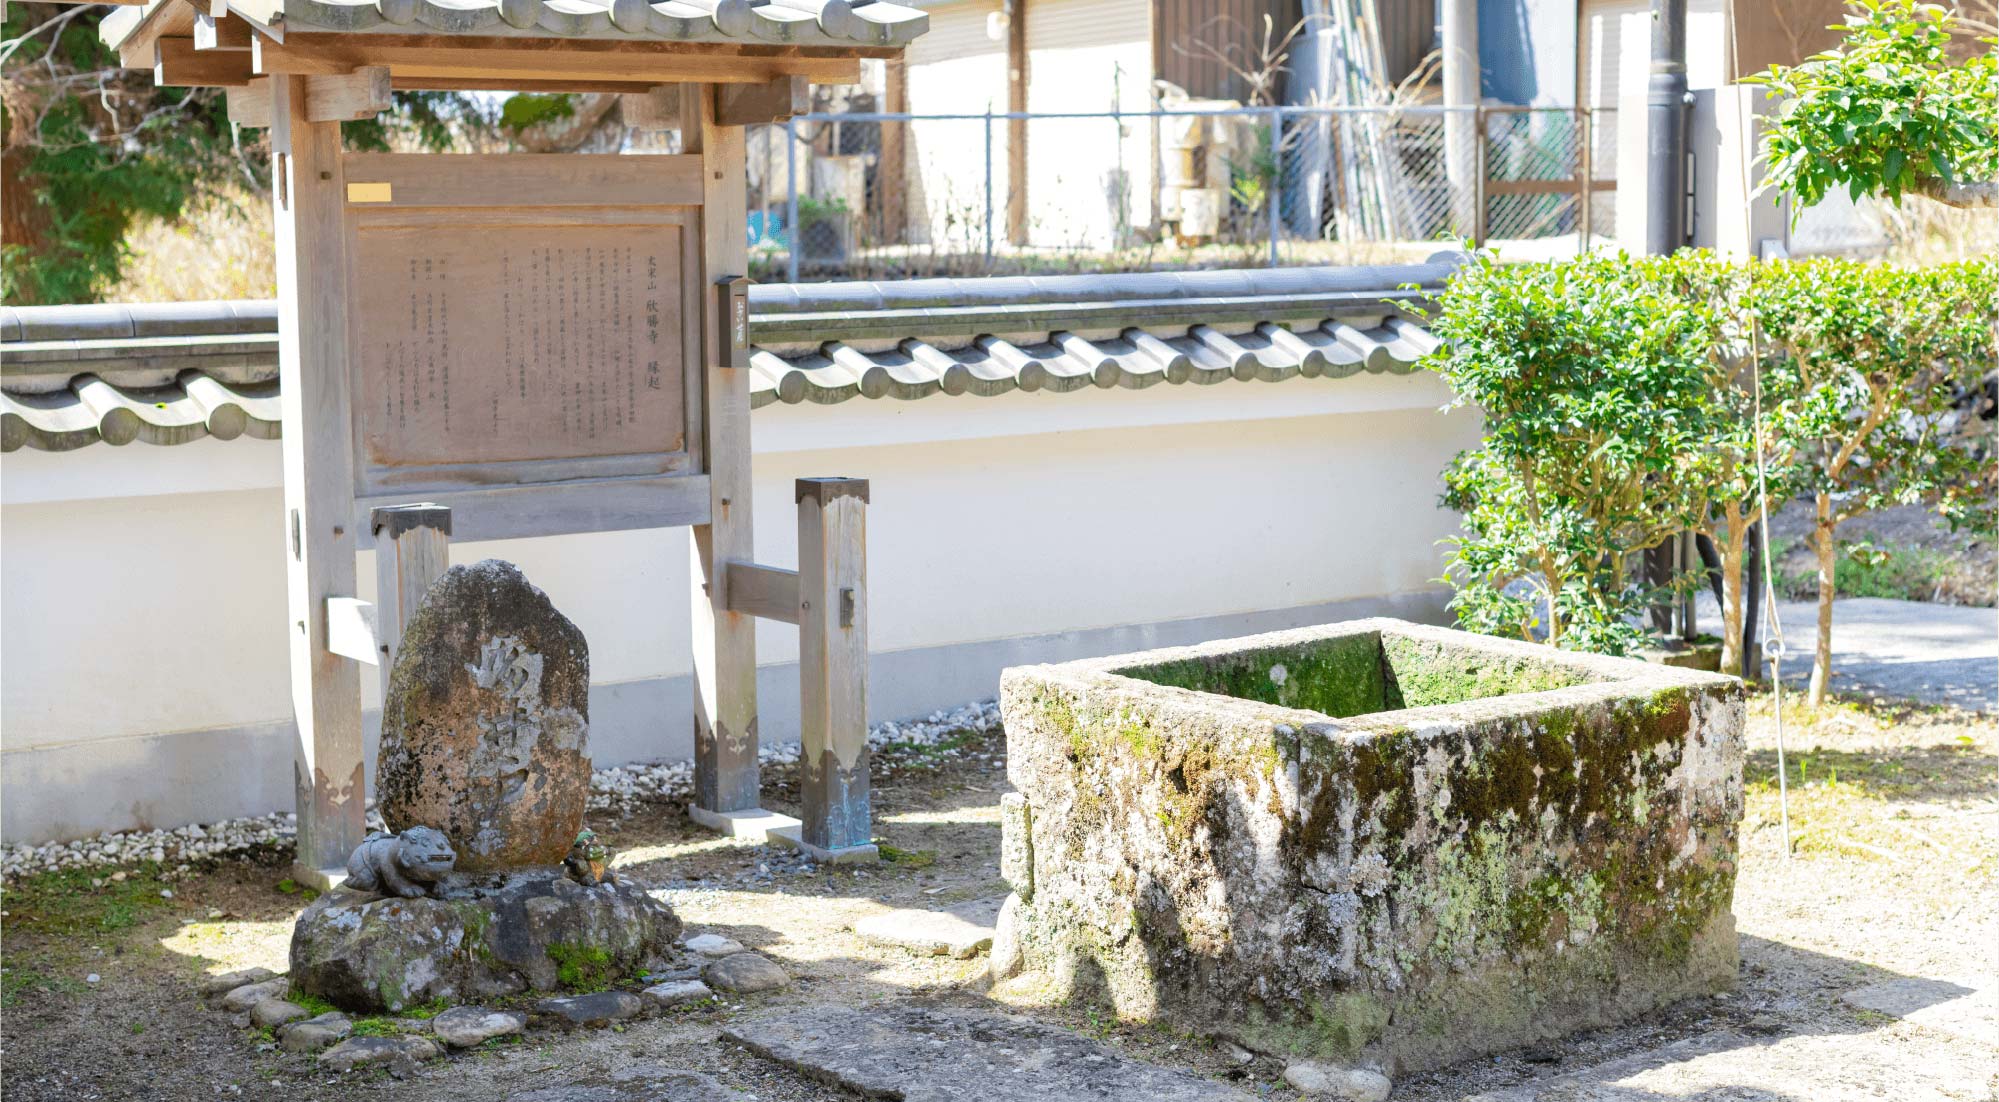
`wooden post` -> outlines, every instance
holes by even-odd
[[[1017,247],[1028,244],[1028,126],[1026,118],[1010,117],[1007,123],[1008,149],[1007,177],[1008,189],[1006,213],[1008,241]],[[1008,113],[1018,117],[1028,110],[1029,57],[1027,47],[1026,0],[1006,0],[1004,9],[1007,13]],[[987,171],[988,191],[990,195],[991,172]]]
[[[736,834],[731,814],[759,808],[759,782],[754,617],[728,608],[727,563],[754,561],[751,505],[749,372],[746,361],[735,367],[721,366],[730,337],[718,296],[706,292],[710,282],[747,273],[745,169],[746,158],[744,129],[717,124],[714,86],[682,85],[683,150],[701,155],[704,187],[702,301],[705,427],[703,450],[710,476],[711,523],[690,529],[696,772],[693,817],[712,828]]]
[[[375,508],[371,513],[371,528],[375,545],[377,588],[376,637],[381,656],[379,662],[384,705],[387,700],[389,675],[406,626],[429,589],[447,569],[452,520],[450,508],[430,503]]]
[[[794,484],[798,510],[798,589],[800,626],[802,839],[808,852],[827,860],[875,859],[876,851],[872,843],[867,735],[867,639],[865,547],[865,510],[870,490],[865,478],[806,478]]]
[[[276,260],[278,287],[285,513],[283,537],[287,563],[288,625],[292,693],[297,729],[295,772],[297,803],[296,878],[325,888],[341,878],[346,859],[363,838],[365,797],[359,669],[355,663],[328,650],[327,598],[352,596],[356,589],[354,506],[343,191],[339,123],[308,121],[307,77],[275,77],[270,79]]]
[[[907,139],[910,123],[904,120],[880,122],[880,151],[876,172],[880,224],[876,229],[876,241],[881,244],[901,244],[908,238],[906,206]],[[899,114],[908,112],[907,69],[905,61],[898,57],[885,61],[885,114]]]

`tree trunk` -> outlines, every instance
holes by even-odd
[[[1946,205],[1967,209],[1990,209],[1999,206],[1999,182],[1989,181],[1947,183],[1934,178],[1922,180],[1916,189],[1919,194]]]
[[[1744,607],[1743,585],[1747,574],[1747,527],[1739,503],[1729,503],[1723,509],[1726,528],[1724,541],[1718,541],[1721,551],[1723,641],[1719,672],[1739,677],[1743,675],[1744,641],[1743,637]]]
[[[1816,521],[1812,537],[1817,558],[1818,576],[1818,610],[1816,648],[1808,695],[1809,702],[1816,707],[1825,703],[1830,675],[1833,608],[1835,596],[1835,570],[1836,548],[1830,494],[1821,493],[1816,496]]]

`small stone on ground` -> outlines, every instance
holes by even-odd
[[[1096,1102],[1248,1102],[1249,1094],[1195,1075],[1129,1059],[1100,1044],[1024,1018],[985,1011],[907,1004],[869,1008],[821,1007],[727,1027],[722,1037],[812,1077],[870,1097],[900,1098],[906,1102],[1052,1102],[1059,1099],[1090,1099]]]
[[[854,926],[855,931],[866,943],[901,948],[920,955],[941,955],[959,959],[968,959],[992,947],[994,935],[994,925],[1002,900],[994,899],[965,904],[940,911],[899,909],[861,919]]]
[[[688,938],[684,946],[690,951],[710,958],[721,958],[744,952],[745,948],[735,940],[721,935],[710,933]]]
[[[1288,1066],[1284,1073],[1284,1081],[1306,1096],[1338,1099],[1344,1102],[1386,1102],[1392,1090],[1391,1080],[1378,1071],[1315,1061],[1301,1061]]]
[[[337,1011],[333,1011],[284,1027],[279,1034],[279,1044],[285,1051],[297,1053],[316,1052],[329,1047],[348,1037],[353,1028],[350,1018]]]
[[[634,1017],[643,1012],[645,1004],[639,997],[626,992],[600,992],[590,994],[544,999],[536,1003],[534,1008],[536,1013],[553,1017],[574,1026],[601,1027],[618,1020]]]
[[[205,997],[219,996],[238,988],[267,981],[278,975],[270,969],[259,966],[206,977],[199,983],[199,991]]]
[[[703,971],[703,977],[709,986],[716,990],[745,994],[781,988],[789,985],[790,979],[783,969],[762,955],[745,951],[708,964]]]
[[[234,988],[223,994],[217,1004],[219,1009],[232,1014],[246,1013],[263,1000],[286,996],[288,989],[288,979],[279,977]]]
[[[395,1063],[403,1061],[416,1062],[431,1060],[442,1055],[443,1048],[428,1038],[409,1036],[361,1036],[351,1037],[321,1054],[318,1059],[321,1066],[331,1071],[344,1072],[360,1067]]]
[[[661,1007],[668,1007],[712,998],[714,993],[708,985],[698,980],[675,980],[646,988],[642,995]]]
[[[311,1016],[311,1012],[304,1007],[280,998],[268,998],[257,1003],[251,1010],[251,1021],[253,1025],[264,1028],[275,1028],[286,1023],[302,1020]]]
[[[473,1047],[493,1038],[522,1032],[526,1025],[526,1016],[518,1013],[471,1006],[462,1006],[445,1010],[431,1019],[431,1030],[443,1043],[456,1048]]]

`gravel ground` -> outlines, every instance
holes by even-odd
[[[692,825],[679,808],[636,793],[609,798],[589,816],[624,871],[662,886],[693,932],[720,932],[780,961],[796,980],[784,991],[683,1010],[610,1031],[531,1035],[419,1067],[405,1080],[377,1070],[334,1077],[200,1007],[190,988],[199,976],[256,965],[281,969],[300,895],[284,893],[285,855],[280,846],[206,863],[169,882],[151,865],[59,871],[12,881],[0,902],[6,953],[0,1090],[10,1101],[383,1098],[498,1101],[519,1090],[601,1079],[614,1069],[649,1063],[702,1071],[765,1102],[829,1098],[828,1090],[718,1040],[725,1022],[797,1006],[916,998],[985,1005],[984,962],[915,957],[866,945],[850,932],[853,921],[891,907],[940,906],[1002,893],[996,862],[1004,739],[993,730],[950,733],[883,750],[876,776],[877,825],[890,860],[872,869],[817,868],[787,852],[715,838]],[[1844,705],[1788,716],[1792,857],[1785,859],[1775,777],[1774,729],[1766,708],[1752,716],[1748,811],[1735,907],[1744,943],[1741,988],[1730,997],[1685,1003],[1623,1027],[1402,1079],[1396,1099],[1446,1100],[1523,1087],[1620,1059],[1649,1069],[1646,1091],[1616,1098],[1811,1099],[1874,1095],[1899,1099],[1990,1099],[1999,1088],[1999,1050],[1849,1005],[1839,996],[1890,976],[1959,977],[1979,972],[1999,933],[1999,720],[1943,711]],[[1288,1097],[1272,1059],[1241,1066],[1201,1039],[1111,1020],[1088,1006],[1013,1004],[1013,1008],[1099,1038],[1133,1056],[1192,1069],[1270,1097]],[[1737,1066],[1680,1051],[1719,1033],[1754,1038],[1775,1053],[1797,1048],[1781,1091],[1755,1081],[1758,1051],[1737,1046]],[[796,811],[795,767],[773,767],[770,805]]]

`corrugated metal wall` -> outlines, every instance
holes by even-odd
[[[1263,47],[1265,15],[1273,20],[1272,42],[1279,42],[1303,17],[1303,0],[1156,0],[1154,7],[1154,58],[1159,77],[1183,88],[1196,97],[1245,101],[1249,95],[1249,85],[1201,45],[1221,50],[1242,67],[1251,67]],[[1376,0],[1375,7],[1390,79],[1397,82],[1415,70],[1434,45],[1436,22],[1435,0]]]
[[[1278,41],[1301,19],[1301,0],[1157,0],[1154,4],[1153,35],[1154,65],[1159,78],[1171,82],[1195,97],[1243,101],[1249,97],[1249,85],[1202,46],[1223,52],[1239,67],[1252,68],[1263,44],[1265,15],[1273,20],[1273,42]]]
[[[1154,170],[1152,124],[1144,119],[1034,119],[1027,124],[1029,243],[1039,246],[1103,249],[1126,243],[1134,232],[1150,227]],[[1031,113],[1145,111],[1151,108],[1152,58],[1152,0],[1030,0],[1026,8],[1028,68],[1027,108]]]
[[[907,243],[960,249],[983,240],[983,215],[986,208],[986,127],[980,121],[935,120],[907,124],[904,169]],[[987,0],[930,7],[930,29],[906,50],[908,110],[920,114],[971,114],[1007,110],[1006,41],[988,35],[988,15],[997,8]],[[994,178],[993,210],[1005,212],[1007,133],[1004,123],[992,127]]]

